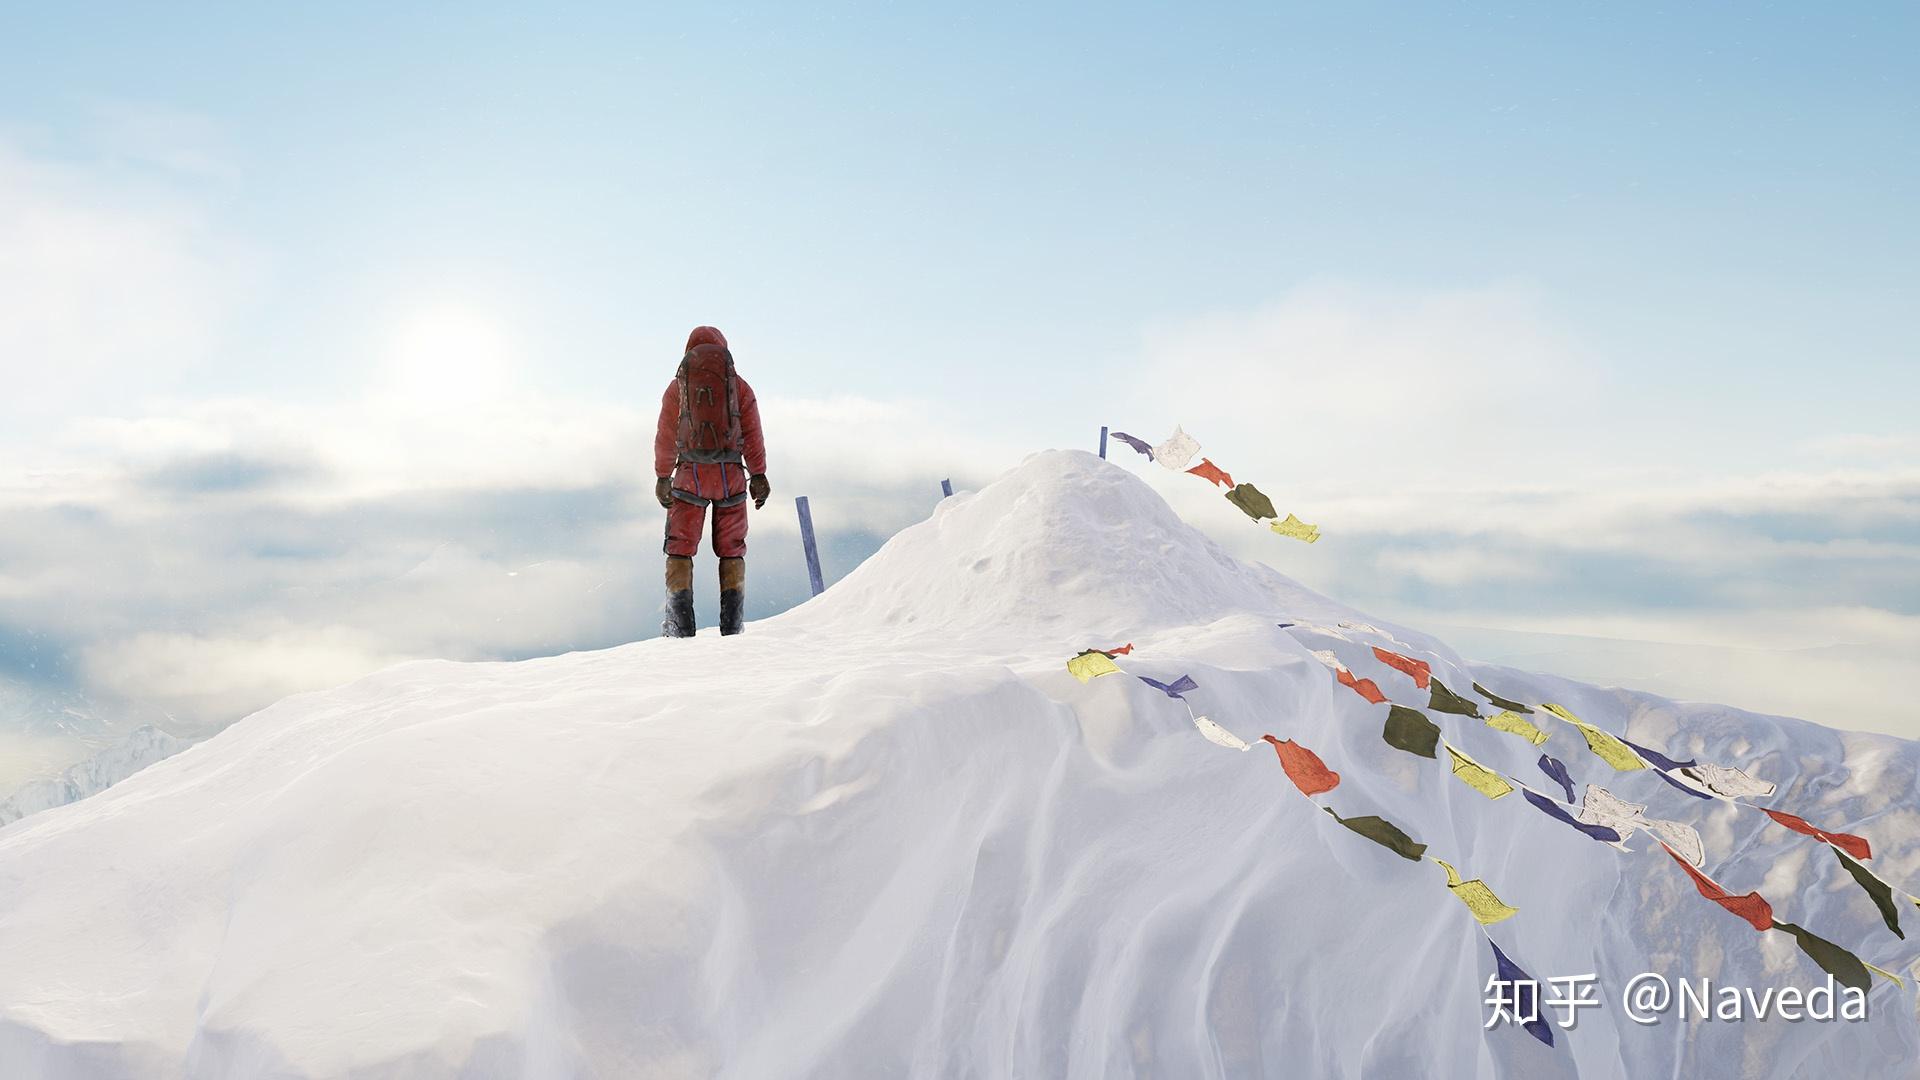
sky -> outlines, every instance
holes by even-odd
[[[832,579],[933,506],[940,478],[975,487],[1037,448],[1092,445],[1102,423],[1157,439],[1182,423],[1218,462],[1324,530],[1321,544],[1277,546],[1191,478],[1145,474],[1192,521],[1234,549],[1372,612],[1438,629],[1476,655],[1920,738],[1895,695],[1920,675],[1920,276],[1919,13],[1906,5],[1555,8],[1537,5],[970,5],[938,12],[897,5],[333,5],[309,12],[211,4],[10,8],[0,19],[0,781],[60,766],[82,744],[143,721],[203,733],[276,699],[414,656],[512,657],[633,640],[658,625],[658,516],[647,488],[651,414],[691,325],[720,325],[766,408],[776,499],[754,521],[752,613],[769,614],[805,596],[789,497],[810,495]]]

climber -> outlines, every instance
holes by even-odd
[[[743,630],[747,499],[760,509],[770,495],[765,448],[755,394],[736,373],[732,356],[722,332],[707,325],[692,330],[676,375],[664,393],[655,439],[656,498],[668,512],[665,533],[666,570],[665,636],[690,637],[695,633],[692,556],[697,552],[707,508],[712,507],[712,547],[719,560],[721,634],[732,635]]]

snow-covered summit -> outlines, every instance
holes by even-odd
[[[951,499],[822,596],[737,637],[655,641],[522,663],[402,665],[333,691],[290,698],[98,795],[0,829],[0,1077],[1408,1076],[1895,1075],[1920,1054],[1912,991],[1876,986],[1868,1023],[1631,1024],[1615,1010],[1589,1013],[1550,1050],[1514,1028],[1483,1031],[1487,944],[1438,871],[1355,837],[1292,788],[1264,744],[1240,754],[1203,740],[1181,705],[1132,677],[1073,679],[1062,663],[1080,649],[1134,643],[1125,670],[1163,680],[1193,675],[1192,705],[1246,740],[1267,732],[1313,747],[1343,779],[1323,801],[1344,813],[1385,815],[1521,911],[1495,931],[1537,976],[1596,972],[1612,994],[1640,970],[1704,976],[1761,989],[1820,979],[1783,934],[1759,934],[1703,898],[1663,854],[1597,845],[1512,798],[1494,802],[1381,740],[1381,709],[1334,682],[1315,648],[1359,669],[1385,634],[1460,690],[1478,680],[1525,701],[1559,701],[1590,722],[1676,755],[1734,763],[1777,785],[1782,806],[1873,839],[1875,867],[1899,882],[1920,877],[1916,744],[1471,665],[1410,629],[1311,631],[1366,619],[1269,571],[1234,562],[1122,468],[1082,453],[1039,453],[981,492]],[[1462,722],[1446,738],[1500,771],[1520,776],[1543,748],[1625,797],[1699,828],[1713,876],[1888,968],[1910,962],[1863,895],[1808,841],[1733,805],[1692,801],[1647,773],[1604,773],[1566,729],[1541,748]]]
[[[943,500],[929,521],[903,531],[827,593],[788,616],[796,622],[879,628],[890,634],[923,632],[1065,637],[1136,632],[1145,627],[1193,625],[1233,614],[1277,614],[1307,605],[1330,612],[1333,605],[1267,567],[1240,562],[1176,515],[1164,500],[1132,474],[1081,450],[1037,452],[987,488]]]

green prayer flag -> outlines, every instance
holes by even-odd
[[[1796,925],[1775,920],[1771,928],[1787,932],[1795,938],[1803,952],[1823,970],[1845,985],[1867,993],[1871,987],[1871,977],[1863,962],[1847,950]]]
[[[1383,739],[1395,748],[1427,758],[1435,758],[1440,735],[1440,728],[1418,710],[1392,704],[1383,731]]]
[[[1527,705],[1507,699],[1495,694],[1478,683],[1474,681],[1473,689],[1496,706],[1502,709],[1523,714],[1530,714],[1534,711]]]
[[[1893,899],[1891,887],[1858,862],[1850,857],[1838,847],[1830,845],[1836,856],[1858,884],[1870,895],[1890,931],[1904,940],[1904,933],[1899,926],[1898,913]]]
[[[1270,499],[1251,483],[1242,483],[1232,488],[1225,493],[1224,497],[1238,507],[1250,517],[1257,521],[1264,518],[1277,518],[1278,514]]]
[[[1479,718],[1481,714],[1477,705],[1451,691],[1436,678],[1430,681],[1431,697],[1428,708],[1437,711]]]
[[[1421,861],[1427,846],[1413,840],[1398,828],[1380,817],[1371,815],[1344,819],[1330,808],[1322,807],[1328,814],[1345,827],[1391,850],[1410,861]]]

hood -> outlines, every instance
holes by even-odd
[[[700,345],[716,345],[722,349],[727,349],[728,345],[724,335],[715,327],[703,325],[695,328],[689,335],[685,351],[690,352]]]

